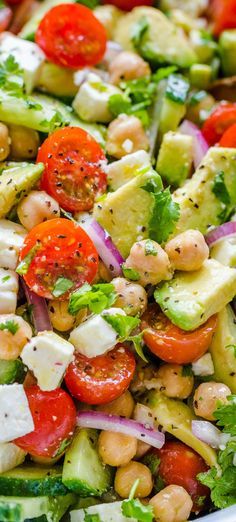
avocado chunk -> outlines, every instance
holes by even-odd
[[[32,498],[15,497],[7,496],[0,496],[0,518],[1,522],[24,522],[29,519],[36,519],[45,516],[45,520],[48,522],[60,522],[62,517],[71,505],[75,504],[76,498],[74,494],[69,493],[68,495],[57,497],[50,497],[44,496]]]
[[[225,266],[213,259],[208,259],[204,263],[200,270],[192,272],[176,272],[172,280],[164,283],[155,289],[155,298],[162,310],[173,323],[180,328],[187,331],[195,329],[206,322],[208,318],[217,313],[233,299],[236,293],[236,270]]]
[[[224,265],[232,268],[236,268],[236,237],[233,235],[224,238],[219,241],[216,242],[212,247],[210,253],[211,258],[215,259]]]
[[[219,43],[219,49],[221,60],[221,65],[223,72],[225,76],[232,76],[236,74],[236,29],[227,30],[222,32],[220,36]]]
[[[180,206],[180,218],[177,223],[173,236],[189,229],[198,229],[205,235],[211,225],[217,226],[227,219],[227,214],[232,211],[236,203],[236,149],[231,148],[211,147],[193,176],[184,186],[176,190],[173,194],[173,198]]]
[[[207,64],[201,63],[197,64],[194,64],[190,69],[189,74],[189,78],[192,86],[198,89],[208,89],[212,79],[213,73],[211,66]]]
[[[154,184],[160,191],[162,187],[161,177],[154,171],[149,169],[149,171],[139,175],[119,188],[113,193],[109,193],[106,198],[95,205],[94,214],[94,218],[107,230],[118,249],[124,257],[127,257],[133,244],[138,240],[144,239],[148,237],[148,226],[154,202],[152,194],[143,188],[149,183]]]
[[[62,482],[62,467],[56,466],[52,468],[42,467],[38,467],[33,464],[26,464],[26,465],[18,467],[12,470],[0,474],[0,490],[3,495],[24,497],[53,496],[59,496],[68,494],[68,490]]]
[[[5,384],[11,384],[15,382],[21,383],[23,382],[26,375],[27,370],[23,363],[20,359],[15,359],[17,360],[0,360],[0,385]]]
[[[172,9],[179,9],[193,17],[197,17],[204,12],[204,11],[208,6],[208,0],[161,0],[160,4],[161,8],[162,9],[168,11]]]
[[[114,36],[114,40],[118,42],[125,50],[137,50],[146,60],[156,64],[161,64],[165,63],[177,65],[182,68],[188,68],[198,60],[189,40],[160,10],[149,7],[137,7],[123,17],[118,20]]]
[[[165,89],[164,96],[161,109],[159,127],[160,133],[163,135],[170,130],[175,131],[178,127],[186,112],[187,97],[189,91],[190,85],[186,78],[181,75],[177,74],[172,74],[167,78]]]
[[[111,468],[103,464],[97,452],[97,443],[98,435],[96,430],[89,430],[83,429],[78,431],[73,440],[71,445],[67,451],[65,457],[62,480],[64,485],[69,489],[83,497],[90,496],[101,496],[111,485],[112,479]]]
[[[38,8],[33,14],[30,18],[29,20],[23,27],[19,33],[18,36],[22,38],[27,40],[34,41],[35,35],[35,33],[37,29],[39,24],[46,13],[53,7],[58,5],[62,3],[61,0],[45,0],[44,2],[40,4]],[[74,0],[63,0],[63,3],[74,3]]]
[[[219,313],[217,327],[210,349],[214,365],[214,376],[216,380],[225,384],[231,389],[232,393],[236,393],[236,331],[235,316],[230,305],[228,305]]]
[[[43,171],[44,167],[42,163],[35,164],[20,163],[17,167],[8,168],[2,172],[0,179],[0,219],[7,214],[15,204],[17,204],[24,195],[31,190],[40,178]]]
[[[159,152],[156,168],[161,177],[169,184],[175,187],[182,185],[190,174],[193,160],[193,137],[170,131],[164,135]]]
[[[74,71],[70,69],[58,66],[58,65],[49,62],[45,62],[42,66],[36,87],[40,90],[47,93],[57,97],[64,97],[73,98],[76,94],[78,90],[78,86],[74,82]]]
[[[196,419],[190,407],[181,401],[179,400],[168,398],[161,393],[156,391],[153,391],[148,394],[146,402],[153,412],[153,415],[157,423],[163,426],[164,430],[183,442],[199,453],[209,466],[215,466],[217,459],[216,452],[210,446],[196,438],[192,433],[191,422]]]

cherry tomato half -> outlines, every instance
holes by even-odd
[[[221,138],[219,142],[219,146],[223,147],[236,148],[236,122],[235,124],[229,127],[225,132]]]
[[[41,188],[46,191],[57,200],[60,205],[66,210],[70,212],[86,211],[91,209],[94,204],[95,197],[101,195],[106,189],[106,176],[102,167],[107,160],[99,144],[85,131],[76,127],[67,127],[56,131],[45,140],[39,150],[37,158],[37,162],[44,162],[45,168],[41,182]]]
[[[159,310],[158,306],[154,303],[148,307],[147,311],[142,315],[141,326],[142,330],[146,330],[143,337],[146,344],[151,351],[153,353],[165,362],[180,364],[188,364],[193,362],[200,358],[205,353],[209,347],[217,324],[217,316],[213,316],[203,325],[194,331],[187,332],[172,324],[170,320]]]
[[[207,500],[209,496],[209,489],[201,484],[196,478],[199,473],[207,471],[209,469],[202,457],[189,447],[181,442],[169,441],[165,443],[162,449],[159,450],[152,448],[148,454],[149,460],[152,455],[159,458],[160,462],[155,473],[157,475],[163,480],[166,486],[171,485],[175,485],[182,486],[190,495],[193,501],[193,506],[192,511],[198,512],[205,508]]]
[[[101,61],[106,49],[106,31],[102,24],[96,19],[91,10],[81,4],[61,4],[50,9],[45,15],[38,27],[35,38],[36,42],[46,54],[47,58],[55,64],[76,69],[82,67],[95,65]]]
[[[63,300],[68,297],[68,293],[83,285],[86,282],[92,282],[96,275],[98,268],[98,255],[94,245],[84,230],[73,222],[62,218],[58,218],[41,223],[33,228],[28,234],[25,239],[23,247],[20,253],[20,261],[25,263],[24,278],[29,288],[39,295],[46,298],[51,299],[57,297]],[[64,280],[60,284],[61,277]]]
[[[236,28],[236,0],[213,0],[211,10],[214,24],[213,27],[213,32],[215,36],[219,36],[224,29],[232,29]]]
[[[54,457],[58,454],[62,453],[73,434],[76,422],[76,409],[72,400],[68,394],[63,390],[59,388],[49,392],[40,390],[39,386],[33,386],[25,389],[35,428],[34,431],[22,437],[16,439],[14,443],[28,453],[36,456],[49,457]]]
[[[218,143],[225,131],[236,122],[236,103],[222,102],[210,115],[205,122],[202,128],[202,132],[205,138],[210,146],[214,145]]]
[[[67,387],[72,395],[77,399],[88,404],[98,405],[107,403],[116,399],[127,389],[133,377],[135,369],[135,359],[132,353],[124,346],[119,345],[105,355],[98,356],[94,358],[88,358],[78,353],[75,354],[75,358],[68,368],[65,376],[65,380]]]
[[[5,7],[5,6],[0,8],[0,33],[6,30],[8,27],[10,23],[12,16],[12,11],[9,7]]]
[[[154,0],[110,0],[108,1],[103,1],[103,4],[110,4],[115,6],[120,9],[125,11],[129,11],[136,7],[143,6],[151,6],[154,4]]]

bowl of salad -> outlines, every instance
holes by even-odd
[[[236,100],[236,0],[116,0],[100,2],[96,0],[2,0],[0,12],[0,522],[184,522],[188,521],[236,522]]]

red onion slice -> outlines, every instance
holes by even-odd
[[[193,159],[195,168],[197,168],[206,154],[209,148],[209,146],[200,130],[196,125],[191,122],[187,120],[184,120],[182,124],[180,125],[179,130],[181,133],[189,136],[193,137],[194,142],[193,151]]]
[[[205,237],[205,239],[208,245],[211,246],[223,238],[229,236],[236,234],[236,221],[231,221],[223,224],[209,232]]]
[[[219,449],[221,445],[226,444],[228,439],[231,437],[226,434],[222,433],[215,425],[208,421],[203,421],[194,420],[192,423],[192,433],[200,440],[215,449]]]
[[[50,320],[46,300],[39,296],[30,290],[22,278],[21,277],[21,282],[24,289],[25,294],[28,304],[32,306],[32,316],[35,329],[37,333],[44,331],[49,331],[53,330]]]
[[[158,449],[162,448],[165,442],[165,435],[157,430],[146,426],[134,420],[125,418],[118,416],[93,411],[85,412],[78,412],[77,419],[77,425],[82,428],[92,428],[100,430],[111,431],[134,437]]]
[[[115,277],[122,275],[122,270],[121,266],[124,262],[124,260],[120,253],[117,249],[112,241],[110,236],[96,220],[91,219],[80,225],[86,232],[93,242],[101,259],[112,274]]]

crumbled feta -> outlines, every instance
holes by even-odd
[[[26,394],[22,384],[12,384],[10,385],[0,385],[0,427],[1,425],[0,434],[0,442],[9,442],[19,437],[26,435],[34,430],[34,425]]]

